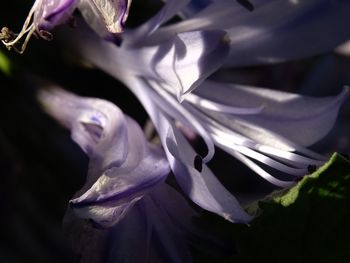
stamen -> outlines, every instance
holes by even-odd
[[[255,172],[263,178],[269,182],[275,185],[283,188],[288,187],[290,187],[295,184],[295,181],[294,180],[290,180],[286,181],[278,179],[273,176],[267,172],[251,160],[240,153],[236,152],[232,152],[232,155],[249,167]]]
[[[244,146],[237,145],[233,142],[232,141],[228,141],[224,138],[221,137],[223,136],[218,136],[217,134],[213,134],[213,138],[223,149],[231,154],[235,153],[233,152],[238,152],[244,155],[269,166],[284,173],[296,176],[300,176],[305,175],[306,171],[307,171],[306,168],[296,168],[288,166],[269,157],[253,150]]]
[[[268,155],[271,155],[277,158],[285,159],[286,160],[290,160],[296,163],[298,163],[304,165],[304,166],[308,164],[317,165],[321,165],[325,162],[324,161],[316,159],[314,159],[291,152],[281,150],[267,145],[255,144],[253,148],[259,151]]]
[[[206,127],[201,124],[186,107],[181,107],[177,100],[170,94],[166,90],[166,85],[161,85],[157,82],[153,81],[149,81],[149,83],[152,87],[157,93],[154,93],[154,99],[159,101],[159,106],[168,112],[171,111],[176,114],[179,121],[189,126],[201,136],[205,143],[208,151],[207,155],[203,158],[203,162],[207,162],[211,160],[214,155],[215,151],[214,144],[209,134],[206,129]],[[164,101],[168,102],[167,107],[164,107]],[[161,96],[161,98],[157,96]]]
[[[17,52],[21,54],[24,52],[29,41],[36,29],[34,25],[33,17],[38,5],[39,5],[40,1],[36,1],[32,7],[27,17],[21,30],[19,34],[14,34],[11,30],[4,26],[1,30],[0,39],[5,46],[10,50],[13,49]],[[17,46],[16,46],[25,35],[25,38],[22,45],[18,49]],[[39,35],[45,39],[46,39],[47,35],[47,34],[39,32]]]

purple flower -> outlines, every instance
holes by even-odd
[[[196,214],[183,197],[167,184],[163,183],[155,187],[146,195],[132,206],[123,219],[113,226],[102,229],[93,227],[89,221],[81,219],[69,210],[66,214],[64,221],[64,227],[73,244],[73,249],[81,256],[80,260],[87,263],[106,262],[191,262],[191,255],[187,244],[188,239],[201,237],[193,226],[191,221]]]
[[[72,18],[73,11],[78,8],[84,17],[89,23],[91,27],[97,31],[102,36],[119,33],[123,31],[131,3],[131,0],[53,0],[36,0],[31,9],[19,34],[14,34],[6,28],[2,28],[2,35],[1,39],[4,45],[10,49],[13,48],[20,53],[23,53],[31,36],[34,34],[46,40],[51,40],[52,36],[49,31],[58,25],[69,22]],[[22,38],[25,38],[20,48],[16,46]]]
[[[119,108],[107,101],[93,98],[83,98],[57,88],[39,91],[39,99],[47,112],[65,126],[70,129],[72,138],[89,157],[89,168],[86,183],[70,202],[70,207],[65,218],[65,226],[73,242],[76,252],[82,255],[82,262],[169,262],[191,262],[191,257],[185,240],[189,235],[198,236],[198,232],[191,224],[191,220],[196,214],[184,198],[171,187],[164,182],[170,171],[169,163],[160,145],[151,144],[145,139],[142,131],[136,122],[121,112]]]
[[[101,227],[114,227],[120,231],[128,218],[138,224],[137,215],[146,216],[152,213],[151,225],[157,228],[162,224],[157,221],[157,212],[150,213],[145,207],[154,207],[162,198],[158,191],[165,188],[164,180],[171,169],[181,189],[196,205],[219,215],[232,222],[248,222],[253,218],[243,210],[237,200],[219,181],[206,165],[214,155],[216,145],[242,162],[271,183],[281,187],[287,187],[293,184],[297,178],[306,174],[308,165],[321,165],[326,158],[306,148],[326,135],[333,125],[339,109],[347,94],[347,89],[336,97],[313,98],[257,87],[250,87],[219,82],[208,79],[213,72],[228,66],[242,66],[276,62],[308,56],[332,49],[349,37],[349,33],[340,28],[349,21],[350,2],[338,0],[283,1],[261,0],[252,1],[255,11],[250,12],[236,1],[228,0],[204,1],[168,0],[157,14],[135,29],[125,29],[120,47],[116,45],[110,35],[121,31],[127,15],[130,2],[117,1],[116,6],[110,1],[81,1],[66,5],[54,17],[53,22],[42,28],[48,29],[65,21],[74,8],[79,8],[86,22],[95,32],[83,27],[67,37],[66,41],[80,53],[85,59],[124,83],[133,92],[143,105],[157,129],[163,148],[148,143],[136,123],[121,113],[119,109],[107,102],[96,99],[85,99],[60,91],[41,93],[41,100],[47,105],[48,111],[71,130],[73,138],[90,157],[90,162],[87,183],[71,202],[71,208],[82,218],[89,219]],[[202,138],[208,149],[206,156],[200,156],[193,148],[180,127],[184,127]],[[50,5],[35,4],[31,12],[36,17],[39,5],[53,15]],[[23,32],[30,34],[45,24],[39,19],[39,26],[26,26]],[[284,178],[277,178],[273,173],[263,169],[267,166],[285,174]],[[180,22],[165,24],[178,13],[184,19]],[[172,209],[161,209],[161,213],[170,214]],[[11,42],[4,40],[5,44],[11,46]]]
[[[170,172],[169,165],[161,148],[146,141],[142,131],[136,122],[124,114],[114,105],[104,100],[89,98],[82,98],[58,89],[40,93],[40,101],[44,104],[47,111],[64,125],[71,130],[72,138],[84,151],[90,157],[89,169],[86,184],[77,196],[69,204],[84,218],[89,218],[102,226],[110,226],[121,220],[129,209],[155,186],[163,183],[165,178]]]
[[[247,222],[250,218],[240,209],[237,201],[222,185],[205,164],[213,157],[216,145],[244,163],[261,176],[277,186],[286,187],[294,184],[297,178],[306,174],[309,165],[321,165],[327,158],[306,148],[325,136],[332,127],[339,109],[347,94],[346,90],[337,97],[321,98],[313,98],[261,88],[235,85],[206,80],[210,74],[224,65],[237,49],[231,31],[240,29],[239,18],[249,21],[248,17],[252,16],[252,24],[265,20],[258,14],[268,6],[269,19],[273,20],[271,16],[286,22],[300,19],[300,13],[316,5],[314,1],[309,5],[300,4],[294,12],[288,12],[275,1],[262,1],[252,14],[240,6],[226,1],[215,1],[202,10],[193,17],[172,25],[160,27],[175,14],[186,9],[188,1],[167,1],[163,8],[150,20],[133,30],[125,30],[121,47],[92,36],[91,32],[82,33],[69,45],[75,45],[85,59],[125,83],[141,102],[150,116],[158,132],[171,168],[181,188],[196,204],[233,222]],[[208,152],[206,156],[198,156],[177,125],[177,122],[188,128],[201,137],[207,145]],[[336,17],[338,8],[350,8],[343,2],[337,2],[327,14],[337,21]],[[286,174],[285,178],[278,178],[272,173],[265,170],[261,163]],[[295,27],[290,26],[282,34],[295,36]],[[269,33],[274,33],[275,25],[271,22],[264,25]],[[252,59],[250,63],[255,64],[255,54],[251,53],[252,57],[242,54],[243,60]],[[309,51],[311,55],[315,51],[306,45],[305,49],[298,49],[301,53]],[[280,17],[276,11],[281,9],[287,16]],[[244,32],[248,35],[255,32],[249,28]],[[218,14],[226,14],[226,19],[222,20]],[[322,24],[322,20],[319,16],[316,25]],[[325,45],[320,44],[323,48],[331,43],[325,40]],[[286,55],[290,49],[284,46]],[[276,37],[268,39],[273,43]],[[294,24],[303,27],[303,23]],[[263,62],[277,61],[269,59]],[[345,36],[340,34],[339,40]]]

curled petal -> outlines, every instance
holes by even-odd
[[[229,44],[226,40],[226,34],[222,31],[202,31],[200,32],[189,32],[181,34],[157,46],[141,47],[133,50],[123,46],[119,48],[112,44],[94,38],[88,34],[82,34],[79,38],[75,38],[75,45],[78,46],[77,51],[81,53],[84,57],[95,65],[106,71],[115,77],[121,79],[125,73],[124,70],[128,70],[130,74],[142,75],[149,78],[162,82],[167,85],[176,92],[178,99],[182,100],[184,95],[190,92],[194,89],[207,77],[221,66],[227,55],[229,50]]]
[[[42,0],[40,5],[39,5],[37,10],[34,14],[34,25],[40,30],[46,30],[46,31],[50,30],[56,26],[60,24],[65,23],[71,16],[79,1],[77,0]]]
[[[94,160],[99,160],[99,166],[102,170],[107,169],[113,166],[120,166],[125,160],[128,154],[127,140],[127,125],[124,115],[120,110],[110,102],[98,99],[90,98],[82,98],[58,88],[54,88],[50,90],[42,90],[39,94],[39,99],[44,106],[46,111],[62,123],[66,127],[71,130],[71,134],[74,141]]]
[[[125,23],[127,19],[130,7],[132,0],[115,0],[117,1],[109,0],[81,0],[79,5],[79,9],[87,23],[99,34],[102,35],[107,34],[107,32],[114,34],[123,32],[124,30]]]
[[[113,225],[121,219],[132,206],[136,202],[157,185],[164,181],[169,172],[169,166],[165,158],[163,151],[158,147],[147,145],[142,133],[135,122],[130,120],[128,124],[128,140],[129,154],[123,165],[106,170],[86,192],[71,201],[73,208],[78,212],[81,217],[88,218],[93,220],[100,225],[105,226]],[[92,159],[90,166],[94,165]]]
[[[124,163],[119,167],[114,167],[106,170],[88,190],[78,197],[72,200],[71,203],[76,212],[82,217],[91,219],[100,226],[107,227],[115,224],[121,220],[133,205],[156,186],[164,181],[169,172],[169,166],[162,150],[158,147],[148,144],[145,139],[141,130],[135,122],[128,119],[128,155]],[[90,167],[97,165],[91,159]],[[88,173],[94,173],[95,169],[91,168]]]
[[[182,100],[182,96],[196,88],[200,83],[221,65],[221,61],[226,57],[228,50],[228,44],[225,40],[225,33],[220,31],[204,31],[202,32],[190,32],[178,35],[172,41],[160,46],[148,53],[152,58],[151,65],[157,78],[162,80],[168,85],[173,88],[177,88],[176,92],[179,100]]]
[[[173,88],[178,87],[176,92],[179,100],[182,100],[182,96],[196,88],[202,81],[221,66],[221,63],[227,55],[228,49],[228,44],[225,40],[226,34],[220,31],[204,31],[202,32],[192,32],[181,34],[176,37],[172,40],[168,50],[163,50],[169,46],[167,45],[161,45],[152,55],[153,59],[151,65],[153,68],[156,75],[168,85]]]
[[[57,89],[52,91],[43,91],[39,94],[39,98],[49,113],[72,130],[72,138],[89,154],[90,160],[87,182],[76,198],[71,201],[71,205],[81,217],[91,219],[97,224],[104,227],[113,225],[123,218],[133,205],[154,187],[163,181],[169,172],[169,166],[164,154],[160,147],[148,143],[144,137],[142,130],[135,121],[126,116],[114,105],[106,101],[88,98],[82,98],[61,90]]]

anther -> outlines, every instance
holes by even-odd
[[[0,35],[0,40],[6,42],[6,43],[13,40],[15,37],[14,33],[8,28],[7,27],[3,27],[1,30]]]

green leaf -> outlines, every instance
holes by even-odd
[[[330,262],[350,262],[350,162],[338,154],[334,154],[330,160],[313,174],[305,177],[289,190],[275,193],[268,198],[258,203],[260,215],[255,218],[249,226],[239,225],[234,226],[231,230],[236,237],[237,254],[231,257],[227,262]]]
[[[4,73],[6,75],[10,75],[11,69],[11,64],[9,60],[6,55],[1,51],[3,50],[0,50],[0,71]]]
[[[205,229],[218,229],[233,239],[231,246],[236,251],[233,255],[218,259],[197,258],[196,262],[232,262],[236,263],[279,262],[291,262],[295,263],[302,262],[350,262],[350,162],[338,154],[334,154],[328,162],[314,173],[305,177],[292,188],[281,191],[275,192],[266,198],[248,208],[249,212],[254,212],[259,215],[248,225],[230,224],[217,217],[206,215],[209,222]]]

